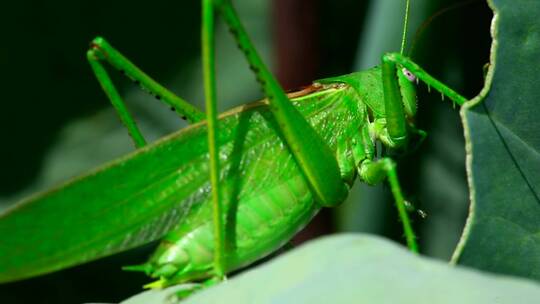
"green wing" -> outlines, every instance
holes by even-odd
[[[206,124],[202,122],[177,132],[122,158],[116,160],[88,174],[72,180],[52,190],[26,199],[0,216],[0,282],[15,281],[72,266],[142,245],[160,238],[207,201],[210,191],[206,130]],[[276,124],[263,101],[235,109],[221,116],[219,138],[222,179],[239,180],[240,191],[258,192],[267,190],[275,181],[280,172],[299,172],[290,169],[292,157],[276,132]],[[350,124],[359,118],[353,101],[355,93],[348,88],[322,90],[296,99],[295,104],[334,149],[337,137],[348,133],[345,128],[359,129]]]

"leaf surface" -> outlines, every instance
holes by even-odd
[[[467,164],[471,203],[470,212],[466,227],[453,259],[457,263],[489,271],[526,277],[540,280],[540,119],[540,92],[537,79],[540,72],[540,24],[537,19],[540,14],[540,1],[523,1],[493,0],[488,2],[496,14],[492,28],[493,40],[490,69],[487,75],[486,86],[481,94],[463,107],[461,113],[465,129],[467,156]]]
[[[476,303],[532,303],[540,297],[540,285],[527,280],[485,273],[470,269],[452,266],[440,261],[415,255],[409,252],[405,248],[385,239],[368,235],[352,234],[342,234],[318,239],[291,251],[253,270],[245,272],[223,283],[195,294],[181,303],[312,303]],[[126,300],[123,304],[153,303],[170,303],[170,297],[178,287],[171,289],[148,291]]]

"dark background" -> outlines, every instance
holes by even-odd
[[[57,181],[43,181],[51,153],[56,153],[66,135],[65,126],[86,119],[103,126],[102,120],[93,118],[110,105],[101,91],[85,59],[88,43],[97,35],[102,35],[149,74],[168,85],[182,96],[182,83],[201,82],[186,68],[198,65],[199,46],[200,1],[66,1],[62,0],[50,2],[22,0],[5,3],[2,11],[0,55],[2,98],[0,114],[2,148],[0,152],[0,196],[5,205],[23,195],[21,191],[32,192]],[[467,197],[462,131],[457,110],[453,110],[449,102],[440,102],[439,93],[428,93],[423,85],[418,89],[419,103],[418,125],[429,132],[429,137],[420,149],[400,160],[399,173],[407,197],[429,215],[425,220],[413,215],[421,246],[426,254],[447,259],[456,243],[467,212]],[[355,71],[359,44],[369,31],[382,30],[367,28],[368,8],[377,1],[279,0],[271,2],[263,13],[268,20],[267,39],[274,45],[265,51],[284,86],[289,90],[307,84],[314,79]],[[482,87],[482,68],[489,60],[489,29],[491,12],[483,2],[479,1],[447,12],[433,20],[418,39],[413,59],[431,73],[467,97],[472,98]],[[147,280],[144,276],[120,271],[120,266],[141,263],[153,247],[144,248],[38,278],[0,286],[0,303],[66,303],[119,301],[140,291]],[[384,186],[370,190],[356,189],[364,199],[353,198],[339,212],[324,211],[296,242],[336,230],[358,230],[378,233],[402,242],[400,226]],[[229,91],[252,91],[236,103],[242,103],[259,98],[254,82],[237,82]],[[423,20],[458,1],[429,1]],[[92,157],[90,163],[55,175],[67,178],[85,167],[91,167],[103,160]],[[105,149],[93,131],[89,131],[89,145],[94,149]],[[137,88],[120,77],[115,77],[124,94]],[[120,143],[128,152],[131,148],[125,135]],[[156,129],[166,134],[174,125]],[[72,148],[89,150],[76,141]],[[249,73],[244,66],[239,66],[239,73]],[[375,213],[362,212],[357,206],[368,209]],[[202,92],[192,95],[200,102]],[[237,0],[236,5],[240,8],[246,1]],[[115,151],[109,159],[124,152]],[[110,125],[121,125],[114,118]],[[54,159],[68,159],[61,154]],[[251,17],[247,9],[244,18]]]

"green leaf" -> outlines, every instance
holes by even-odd
[[[318,239],[285,254],[251,271],[245,272],[223,283],[195,294],[182,303],[320,303],[476,303],[529,303],[540,297],[540,286],[530,281],[521,279],[489,274],[462,267],[454,267],[443,262],[415,255],[398,245],[385,239],[368,235],[350,234],[343,234]],[[123,304],[152,303],[171,303],[164,300],[175,290],[166,289],[161,291],[148,291],[128,300]]]
[[[540,280],[540,118],[540,91],[538,86],[540,49],[540,1],[491,0],[490,4],[497,16],[492,29],[494,38],[491,57],[491,64],[484,90],[479,97],[467,104],[461,111],[466,136],[467,162],[471,202],[471,210],[463,236],[455,253],[454,260],[461,264],[498,273],[510,274]]]

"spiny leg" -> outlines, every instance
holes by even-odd
[[[376,184],[387,178],[389,184],[395,201],[399,216],[401,220],[407,244],[410,250],[416,253],[418,252],[418,248],[415,234],[412,228],[411,222],[408,215],[406,202],[404,198],[399,184],[395,162],[390,158],[385,158],[378,159],[377,161],[365,160],[360,164],[359,172],[360,178],[369,184]]]
[[[225,228],[223,222],[223,208],[220,197],[219,174],[219,157],[216,137],[217,129],[217,108],[216,89],[215,70],[214,21],[214,5],[212,0],[203,0],[202,5],[202,30],[201,34],[204,84],[205,100],[207,124],[208,136],[208,145],[210,161],[210,170],[211,190],[213,210],[214,256],[214,267],[215,275],[218,280],[222,280],[225,276],[226,271],[225,258]]]
[[[208,137],[210,160],[210,174],[212,189],[213,217],[215,246],[214,259],[215,274],[219,278],[223,278],[226,270],[225,259],[225,231],[223,223],[223,207],[220,200],[218,148],[216,142],[217,120],[216,107],[214,61],[214,6],[224,18],[238,44],[241,51],[243,52],[270,102],[270,108],[290,149],[306,175],[319,203],[326,206],[334,205],[343,201],[347,193],[346,185],[341,181],[340,171],[332,152],[306,121],[293,106],[282,89],[263,63],[250,41],[230,1],[214,0],[203,0],[202,36],[203,66],[208,132]]]
[[[183,118],[192,123],[200,121],[204,119],[204,114],[193,106],[162,86],[143,72],[109,44],[106,40],[101,37],[97,37],[92,42],[90,48],[87,53],[87,57],[92,68],[100,84],[118,113],[123,124],[125,125],[137,148],[146,145],[146,141],[137,126],[133,117],[129,112],[124,102],[116,89],[105,68],[101,61],[106,61],[128,77],[139,83],[142,88],[159,99],[172,108]]]
[[[382,56],[383,74],[383,78],[391,78],[397,82],[395,70],[397,69],[396,64],[406,69],[416,77],[445,96],[451,99],[452,101],[461,106],[467,101],[467,99],[432,76],[410,59],[398,53],[387,53]]]
[[[299,112],[295,108],[287,97],[275,78],[264,64],[250,41],[230,1],[226,0],[214,0],[216,7],[225,20],[240,49],[244,54],[249,64],[269,101],[269,107],[278,124],[280,131],[297,162],[307,178],[317,202],[323,206],[334,206],[342,202],[346,197],[348,190],[341,178],[340,171],[333,152]]]
[[[414,77],[410,78],[406,74],[410,73],[446,96],[456,103],[461,105],[467,100],[465,98],[430,75],[411,60],[398,53],[388,53],[383,55],[382,60],[382,75],[384,98],[386,121],[386,127],[388,131],[389,142],[392,148],[397,148],[406,144],[409,139],[409,133],[412,127],[407,125],[407,116],[414,116],[416,110],[415,106],[410,106],[415,104],[415,91],[412,82]],[[394,196],[400,217],[402,221],[408,246],[413,251],[417,252],[417,247],[414,234],[407,214],[405,201],[401,192],[395,168],[395,164],[390,158],[384,158],[376,162],[372,162],[368,160],[362,163],[361,175],[363,179],[367,181],[381,179],[387,176]],[[426,136],[421,131],[419,136]],[[400,70],[403,68],[407,70]]]

